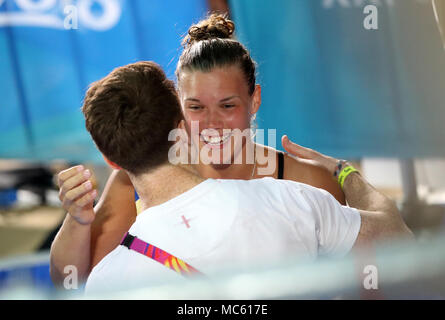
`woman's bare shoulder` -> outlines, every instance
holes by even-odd
[[[269,161],[273,160],[275,165],[274,174],[270,174],[276,178],[277,178],[278,168],[278,161],[277,153],[284,153],[284,179],[293,180],[299,182],[307,183],[308,180],[312,180],[314,179],[319,180],[320,178],[324,180],[326,176],[323,168],[313,161],[290,156],[290,155],[284,152],[276,150],[277,149],[271,147],[257,144],[257,159],[259,154],[263,155]]]
[[[285,153],[284,168],[284,179],[291,180],[311,185],[312,186],[323,189],[329,192],[342,204],[346,204],[344,194],[337,181],[333,178],[332,173],[328,171],[315,161],[293,157]]]
[[[339,185],[332,176],[333,175],[315,161],[291,156],[290,154],[284,153],[284,158],[283,179],[290,180],[311,185],[312,186],[323,189],[331,193],[340,203],[345,204],[345,199],[344,194]],[[282,152],[270,147],[261,145],[257,145],[262,153],[270,159],[277,158],[277,152]],[[276,178],[278,177],[278,162],[276,168],[272,176]]]
[[[308,181],[331,180],[333,179],[328,172],[320,165],[315,162],[316,161],[295,157],[294,157],[284,152],[284,165],[285,169],[284,176],[285,179],[293,180],[297,180],[304,183],[308,183]]]

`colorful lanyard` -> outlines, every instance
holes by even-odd
[[[141,240],[127,232],[122,239],[120,244],[130,249],[142,254],[158,262],[180,274],[184,276],[190,276],[196,274],[202,274],[197,270],[182,260],[148,243]]]

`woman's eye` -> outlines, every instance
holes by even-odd
[[[191,105],[187,108],[194,111],[202,109],[201,108],[201,107],[197,105]]]

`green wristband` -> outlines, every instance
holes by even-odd
[[[342,189],[343,189],[344,182],[345,180],[348,175],[354,172],[359,172],[353,166],[349,165],[348,165],[339,173],[338,177],[338,181]]]

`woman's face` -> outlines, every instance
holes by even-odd
[[[187,71],[180,74],[179,85],[179,92],[187,130],[193,141],[199,148],[201,163],[204,155],[209,157],[211,164],[232,164],[246,142],[246,138],[241,138],[240,134],[249,132],[251,118],[258,110],[261,98],[259,85],[257,86],[253,95],[249,94],[247,81],[240,68],[235,65],[230,67],[216,68],[209,72]],[[199,130],[193,135],[193,128],[197,128],[199,123]],[[243,141],[241,146],[239,141]]]

